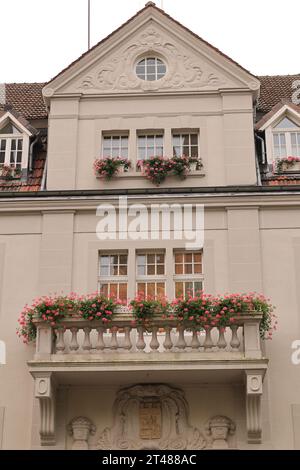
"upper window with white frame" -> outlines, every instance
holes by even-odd
[[[194,296],[201,292],[203,289],[204,276],[203,275],[202,251],[174,251],[174,277],[175,297],[185,297],[190,295]]]
[[[273,158],[280,158],[290,156],[300,156],[300,127],[287,117],[285,117],[272,129],[273,139]]]
[[[30,136],[33,135],[13,116],[8,112],[0,118],[0,166],[6,165],[20,170],[23,168],[27,168],[28,157],[29,141]]]
[[[138,160],[144,160],[148,159],[152,157],[159,157],[163,156],[163,133],[148,133],[142,134],[142,133],[138,135]]]
[[[99,271],[98,284],[100,293],[107,297],[110,297],[124,301],[128,300],[127,299],[128,275],[128,256],[127,252],[100,252],[99,257]]]
[[[173,131],[172,136],[173,156],[179,157],[184,156],[195,159],[199,159],[199,151],[198,132],[179,132]]]
[[[108,157],[112,158],[113,157],[119,157],[128,159],[128,134],[124,133],[120,134],[103,134],[102,139],[102,155],[104,158]]]
[[[165,252],[138,252],[136,256],[136,269],[137,291],[138,294],[148,297],[157,298],[165,297]]]
[[[13,166],[17,168],[22,168],[23,142],[23,137],[21,132],[10,122],[0,130],[0,165],[4,165],[2,164]]]

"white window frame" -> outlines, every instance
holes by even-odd
[[[297,156],[293,154],[292,145],[292,140],[291,135],[294,134],[299,134],[300,136],[300,128],[299,126],[299,130],[295,130],[291,131],[290,127],[289,130],[285,128],[279,130],[274,128],[272,130],[272,137],[273,143],[272,141],[273,147],[272,146],[273,155],[273,159],[282,158],[290,156],[296,156],[300,157],[300,152]],[[282,155],[281,157],[276,157],[275,154],[274,135],[284,134],[285,135],[285,139],[286,155]],[[299,146],[299,151],[300,149],[300,144]]]
[[[162,139],[162,157],[164,154],[164,148],[165,144],[164,139],[164,132],[161,130],[156,130],[151,131],[138,131],[137,134],[137,161],[143,161],[148,159],[154,156],[154,157],[158,156],[156,150],[159,146],[156,142],[157,137],[163,138]],[[141,158],[139,154],[140,147],[139,143],[139,139],[143,137],[146,139],[146,144],[144,148],[145,148],[145,157]],[[147,141],[150,137],[154,138],[154,142],[153,149],[154,147],[154,152],[152,155],[148,154],[149,147],[147,145]]]
[[[11,143],[12,139],[22,139],[22,150],[21,169],[27,169],[28,165],[29,147],[29,141],[32,133],[27,130],[10,112],[6,112],[0,119],[0,129],[4,127],[10,120],[14,126],[19,130],[20,134],[0,134],[0,139],[6,140],[6,144],[5,163],[10,166],[11,165],[10,161]]]
[[[120,131],[121,132],[103,132],[102,135],[101,150],[101,154],[102,158],[104,158],[108,157],[112,158],[112,151],[113,147],[112,142],[113,144],[113,138],[114,138],[118,137],[119,141],[119,152],[118,156],[124,158],[129,159],[129,133],[125,131],[124,132]],[[121,139],[126,137],[127,141],[127,156],[122,155],[122,143]],[[108,155],[104,154],[104,148],[105,140],[107,140],[110,139],[110,154]]]
[[[203,261],[203,250],[185,250],[177,249],[173,251],[173,283],[174,299],[176,296],[176,283],[180,282],[184,283],[188,282],[193,283],[193,291],[195,282],[201,282],[202,286],[202,289],[204,289],[204,284]],[[192,255],[200,253],[201,255],[201,259],[202,273],[194,273],[194,255],[192,261],[192,274],[176,274],[175,269],[175,254],[186,254],[192,254]],[[185,264],[183,260],[183,266]],[[184,288],[185,291],[185,285]]]
[[[4,141],[6,142],[5,155],[4,162],[0,163],[1,166],[3,164],[11,166],[15,165],[15,163],[11,162],[11,153],[12,151],[17,152],[21,150],[11,150],[12,142],[14,140],[16,140],[16,147],[18,147],[18,141],[22,141],[22,148],[21,153],[22,153],[21,157],[21,161],[19,164],[19,168],[22,168],[23,154],[23,150],[24,140],[22,135],[17,136],[19,135],[14,134],[14,137],[12,137],[12,134],[0,134],[0,152],[1,150],[1,142]]]
[[[153,283],[155,284],[155,296],[157,296],[157,283],[164,283],[164,291],[166,296],[166,287],[167,289],[166,280],[166,254],[164,250],[150,250],[144,249],[146,250],[137,250],[135,258],[136,258],[135,262],[136,276],[136,294],[139,294],[138,285],[140,283],[148,284]],[[151,275],[140,275],[138,272],[138,256],[142,256],[140,255],[146,256],[148,255],[164,255],[164,274],[162,275],[157,274]],[[160,265],[160,263],[157,263],[157,258],[155,257],[155,271],[157,271],[157,265]],[[147,268],[147,260],[145,265]],[[148,295],[148,293],[145,294]]]
[[[287,104],[282,106],[279,110],[258,128],[259,131],[265,131],[265,135],[267,156],[267,160],[269,164],[273,164],[278,157],[275,157],[274,148],[274,142],[273,138],[274,134],[279,133],[284,133],[286,137],[287,152],[287,156],[290,156],[292,154],[291,145],[291,140],[289,134],[295,132],[300,132],[300,113],[295,110]],[[285,117],[295,123],[295,125],[299,127],[299,129],[287,128],[275,128]]]
[[[174,153],[174,147],[178,147],[174,144],[174,137],[179,135],[180,139],[185,135],[189,135],[189,143],[187,147],[189,148],[189,154],[184,156],[191,157],[192,157],[191,152],[191,151],[193,147],[197,147],[197,158],[199,161],[200,157],[200,135],[199,130],[195,130],[189,129],[186,130],[182,129],[173,129],[172,132],[172,155],[175,156]],[[191,142],[191,136],[196,134],[197,138],[197,145],[192,145]],[[180,142],[179,148],[180,146],[181,150],[179,157],[183,155],[183,147],[186,147],[186,145],[182,145]]]
[[[129,283],[128,274],[128,267],[129,261],[128,259],[129,255],[127,251],[107,251],[99,251],[98,256],[98,291],[101,292],[101,284],[108,284],[110,289],[110,284],[117,284],[118,288],[117,289],[118,293],[117,297],[119,298],[119,285],[127,283],[127,298],[128,296],[128,287]],[[127,275],[110,275],[112,274],[105,275],[101,275],[101,264],[100,260],[102,256],[118,256],[118,271],[120,266],[123,266],[123,264],[120,264],[120,256],[124,255],[127,256]],[[110,296],[110,292],[108,292],[108,297]]]
[[[156,56],[152,56],[148,56],[142,57],[136,62],[135,67],[135,73],[137,77],[141,80],[146,81],[156,81],[161,79],[164,78],[167,72],[167,66],[165,62],[162,58]],[[143,72],[144,77],[139,76],[137,71],[137,67],[142,67],[144,70],[144,74]],[[160,65],[164,66],[165,70],[163,74],[161,73],[163,72],[158,72],[158,66]],[[155,70],[154,73],[148,73],[148,67],[153,66],[154,66]],[[146,62],[150,60],[154,60],[155,64],[151,65]],[[148,76],[153,76],[153,74],[155,79],[153,80],[148,80]],[[141,65],[139,64],[143,61],[145,61],[145,64]],[[159,65],[158,61],[162,62]]]

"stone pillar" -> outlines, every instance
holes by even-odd
[[[89,436],[95,434],[96,430],[95,426],[88,418],[84,417],[75,417],[70,423],[68,427],[69,433],[73,438],[72,450],[89,450],[88,442]]]

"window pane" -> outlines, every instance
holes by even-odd
[[[286,117],[280,121],[276,126],[275,128],[282,128],[280,129],[287,128],[297,128],[296,124]]]
[[[147,257],[147,263],[150,264],[150,263],[154,264],[155,262],[155,254],[148,254]]]
[[[183,274],[183,264],[176,264],[175,267],[175,274]]]
[[[202,265],[200,264],[195,264],[194,267],[194,273],[197,274],[201,273],[202,271]]]
[[[157,283],[157,296],[160,297],[164,297],[165,295],[165,284],[163,283]]]
[[[175,256],[175,263],[182,263],[183,261],[183,253],[176,253]]]
[[[191,253],[185,253],[184,260],[185,258],[185,263],[192,263],[193,258],[193,254]]]
[[[191,134],[191,145],[196,145],[197,147],[198,143],[198,135],[196,134]]]
[[[202,254],[200,253],[194,253],[194,262],[197,263],[201,263],[202,259]]]
[[[146,290],[146,284],[144,283],[138,283],[137,286],[137,290],[138,294],[140,294],[145,295],[146,293],[145,288]]]
[[[198,156],[198,147],[193,147],[191,148],[191,152],[190,156],[193,157],[197,158]]]
[[[147,275],[155,275],[155,265],[148,265],[147,268]]]
[[[157,265],[157,275],[163,275],[165,274],[164,265]]]
[[[106,297],[108,297],[108,284],[100,284],[100,293]]]
[[[147,286],[147,295],[151,297],[155,297],[155,283],[148,283]]]
[[[137,270],[137,274],[140,276],[142,276],[146,275],[146,266],[138,266]]]
[[[203,287],[202,286],[202,282],[195,282],[194,285],[194,295],[195,295],[201,292]]]
[[[127,265],[127,255],[120,255],[119,259],[120,263],[120,264],[124,264]]]
[[[113,297],[117,298],[118,296],[118,284],[110,284],[110,296]]]
[[[182,296],[183,294],[183,282],[176,282],[175,285],[175,297],[177,297],[177,298]]]
[[[185,267],[184,274],[191,274],[193,273],[192,268],[192,264],[185,264]]]
[[[119,296],[120,300],[127,300],[127,284],[125,283],[123,283],[119,285]]]
[[[125,275],[127,275],[127,266],[120,266],[119,269],[119,274],[120,276]]]
[[[157,263],[163,264],[165,259],[165,255],[163,254],[158,254],[156,255]]]
[[[150,147],[154,147],[154,136],[147,136],[147,146]]]
[[[183,155],[188,156],[190,156],[189,148],[188,146],[184,146],[183,149]]]

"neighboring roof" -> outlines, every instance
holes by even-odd
[[[283,99],[291,101],[292,100],[292,96],[295,91],[293,88],[293,83],[298,80],[300,80],[300,74],[296,74],[294,75],[286,75],[264,76],[257,76],[261,83],[260,96],[258,100],[258,105],[257,107],[258,111],[265,113],[269,112],[277,103]]]
[[[45,165],[46,157],[45,155],[41,156],[38,156],[34,161],[32,174],[29,176],[27,181],[22,181],[17,179],[9,181],[3,180],[0,179],[0,192],[24,192],[33,191],[35,192],[41,190],[41,186],[44,169]]]
[[[215,47],[198,35],[166,13],[165,11],[157,7],[154,2],[149,1],[145,6],[129,19],[119,27],[95,45],[80,56],[74,61],[66,67],[50,80],[46,85],[48,85],[79,61],[84,57],[91,53],[95,49],[100,45],[101,45],[114,35],[124,27],[130,23],[136,18],[149,8],[153,8],[159,12],[170,20],[175,24],[184,29],[209,47],[216,52],[221,55],[247,73],[251,75],[255,78],[258,78],[237,62]]]
[[[259,130],[259,129],[263,130],[265,129],[260,129],[277,114],[282,108],[288,109],[290,108],[292,113],[292,111],[294,111],[299,114],[299,118],[300,116],[300,106],[296,105],[293,103],[285,99],[283,99],[278,103],[266,114],[256,123],[255,128]]]
[[[29,120],[42,119],[47,119],[47,110],[44,103],[42,95],[42,89],[45,85],[45,83],[9,83],[0,85],[1,94],[0,99],[0,106],[7,105],[11,106],[13,110],[20,114],[25,118]]]

